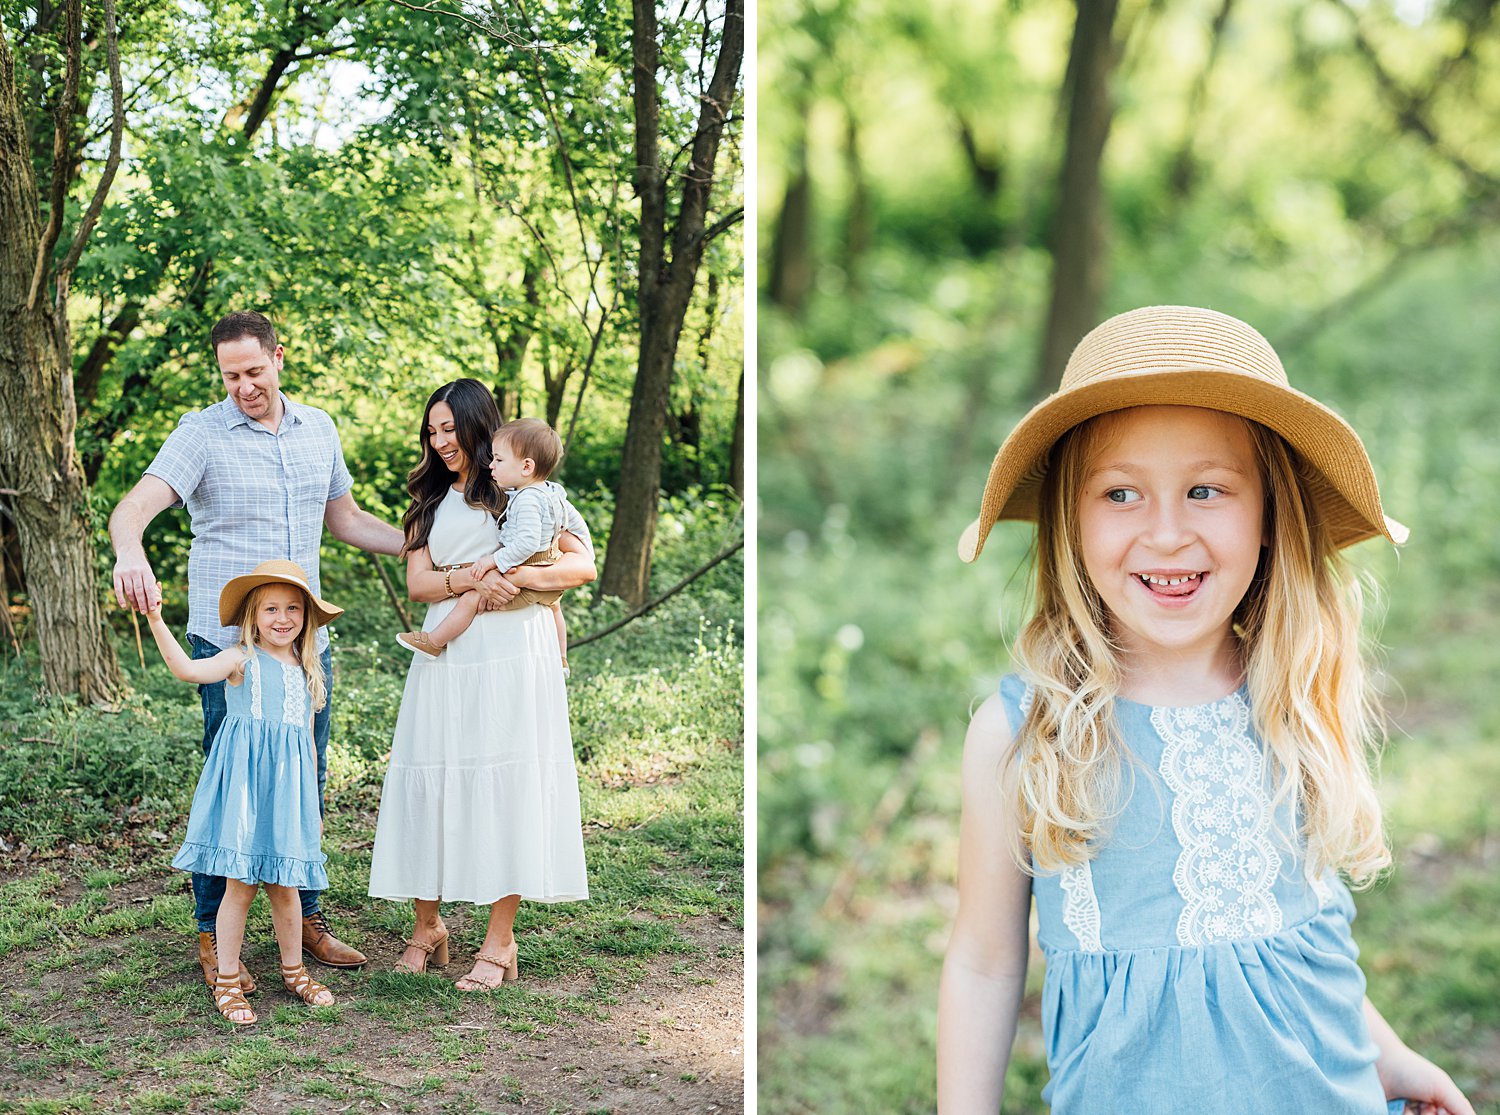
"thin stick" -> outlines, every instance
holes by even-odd
[[[137,648],[141,668],[144,670],[146,665],[144,657],[142,641],[137,612],[133,607],[128,611],[134,632],[135,641]]]
[[[402,625],[402,629],[406,631],[413,630],[413,625],[402,604],[393,583],[378,554],[369,551],[368,555],[375,566],[392,604]]]
[[[705,564],[655,599],[648,602],[607,627],[576,640],[569,639],[569,649],[571,650],[603,637],[615,631],[651,611],[698,579],[742,548],[745,541],[741,538]]]

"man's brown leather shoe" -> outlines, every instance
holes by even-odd
[[[216,944],[216,934],[212,931],[199,931],[198,936],[198,957],[207,984],[212,990],[218,971]],[[240,987],[244,994],[253,993],[256,989],[255,981],[242,961],[240,967]]]
[[[322,910],[303,918],[302,929],[303,951],[322,964],[337,968],[356,968],[366,964],[366,956],[334,937]]]

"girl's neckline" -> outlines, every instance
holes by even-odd
[[[299,668],[301,664],[294,660],[289,662],[274,655],[269,652],[262,649],[258,646],[254,646],[251,648],[253,656],[258,657],[262,656],[285,667]]]
[[[1210,708],[1224,704],[1236,698],[1248,699],[1248,683],[1243,681],[1233,689],[1220,697],[1211,700],[1177,705],[1150,704],[1118,695],[1113,699],[1120,703],[1152,711],[1160,710],[1167,711],[1184,711]]]

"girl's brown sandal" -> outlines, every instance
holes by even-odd
[[[212,991],[214,1004],[226,1021],[238,1026],[252,1025],[257,1022],[257,1018],[244,997],[240,982],[240,973],[230,975],[216,974]],[[236,1019],[231,1015],[240,1011],[249,1012],[249,1019]]]
[[[334,1001],[331,997],[328,1003],[315,1003],[318,994],[329,990],[326,986],[313,979],[308,973],[304,965],[300,963],[294,966],[281,965],[281,973],[286,989],[310,1006],[325,1006],[332,1005]]]

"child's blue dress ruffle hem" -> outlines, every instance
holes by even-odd
[[[316,755],[311,730],[311,712],[303,671],[258,652],[246,662],[242,684],[225,687],[227,714],[207,757],[193,799],[186,838],[171,865],[186,871],[234,879],[249,884],[266,883],[312,890],[327,889],[326,856],[322,853]]]
[[[1404,1103],[1385,1099],[1374,1065],[1377,1052],[1363,1014],[1364,982],[1350,928],[1355,911],[1349,893],[1332,872],[1310,877],[1291,806],[1274,809],[1269,759],[1252,727],[1245,689],[1220,701],[1190,708],[1155,708],[1117,699],[1114,717],[1130,756],[1122,772],[1124,806],[1091,861],[1033,879],[1041,946],[1047,961],[1041,1008],[1050,1078],[1043,1094],[1054,1115],[1267,1115],[1272,1112],[1317,1112],[1321,1115],[1400,1115]],[[1031,694],[1014,675],[1001,682],[1001,696],[1013,730],[1019,732]]]

